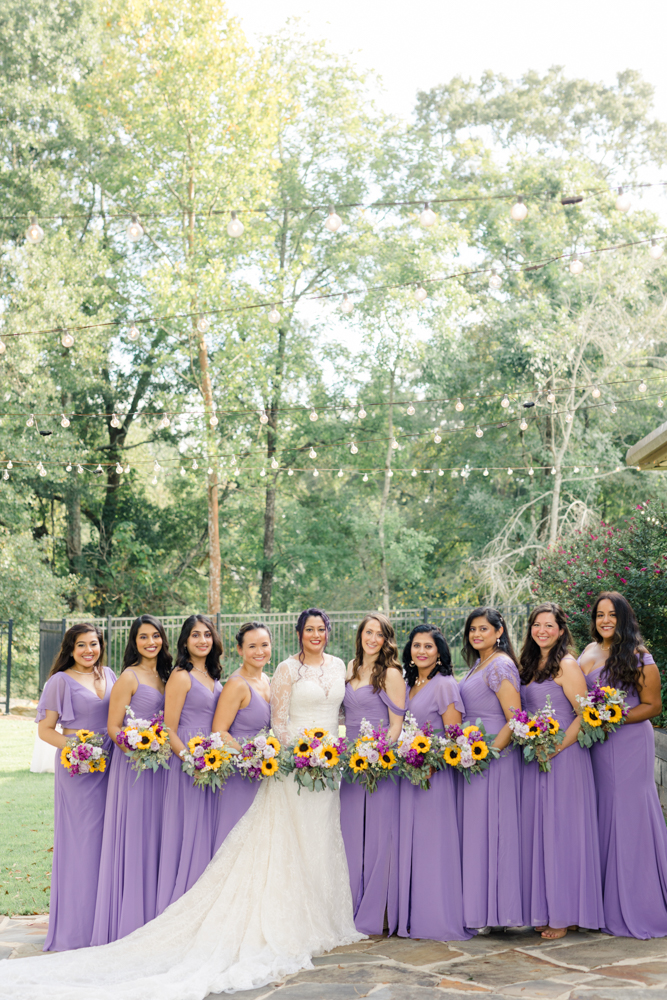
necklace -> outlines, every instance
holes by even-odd
[[[484,660],[480,660],[480,662],[475,669],[475,672],[478,672],[482,668],[484,664],[494,656],[497,651],[498,650],[494,648],[489,656],[487,656]]]
[[[79,671],[72,667],[68,669],[75,673],[82,675],[90,676],[94,676],[94,669],[90,671]]]
[[[193,665],[193,670],[194,670],[208,676],[208,672],[206,670],[199,667]]]
[[[418,687],[428,682],[429,678],[418,678],[415,682],[414,687]]]

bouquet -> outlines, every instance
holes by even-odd
[[[287,773],[292,772],[299,787],[299,795],[302,787],[314,791],[329,789],[334,791],[339,785],[343,765],[341,758],[347,748],[346,741],[342,738],[334,738],[327,730],[317,727],[302,731],[295,744],[291,747],[284,766]]]
[[[540,771],[547,772],[551,770],[551,756],[563,741],[564,735],[557,720],[551,715],[552,709],[549,695],[547,697],[545,705],[531,716],[527,712],[514,710],[514,714],[509,723],[512,736],[512,742],[523,747],[523,754],[525,762],[538,761]]]
[[[424,790],[430,790],[430,778],[434,770],[442,769],[444,763],[443,759],[440,739],[434,735],[430,723],[426,723],[423,727],[419,727],[414,717],[409,711],[405,716],[402,731],[399,738],[397,749],[397,754],[399,758],[399,774]]]
[[[364,718],[361,723],[359,736],[344,756],[344,768],[343,777],[350,783],[358,782],[363,785],[369,794],[373,793],[377,788],[378,781],[388,778],[395,782],[394,772],[399,768],[395,752],[395,745],[389,739],[387,729],[375,728]]]
[[[238,751],[225,745],[219,733],[212,733],[207,736],[197,735],[191,738],[188,742],[187,747],[180,752],[182,770],[193,778],[193,783],[195,787],[204,789],[209,787],[215,790],[221,790],[226,780],[234,770],[234,761]]]
[[[286,756],[277,737],[267,735],[263,730],[253,738],[242,743],[240,751],[234,759],[234,764],[243,778],[260,780],[276,776],[284,769]]]
[[[138,719],[130,707],[126,705],[126,714],[131,720],[117,735],[116,741],[119,746],[126,748],[127,752],[126,756],[130,759],[132,768],[139,773],[149,768],[156,772],[160,766],[168,769],[171,749],[168,733],[163,724],[163,711],[156,713],[150,720]]]
[[[100,772],[105,772],[108,758],[108,751],[103,749],[104,737],[89,730],[81,729],[74,734],[68,737],[68,745],[63,748],[60,755],[61,763],[68,770],[70,775]]]
[[[627,695],[626,691],[608,686],[601,687],[596,684],[586,697],[576,696],[581,708],[581,728],[578,735],[578,740],[581,746],[590,747],[595,741],[604,742],[609,734],[615,731],[623,723],[628,711],[625,703]]]
[[[457,768],[465,777],[469,783],[471,775],[480,773],[488,768],[491,760],[499,757],[500,751],[489,744],[495,739],[495,735],[488,735],[479,718],[474,725],[469,725],[464,728],[458,725],[445,726],[444,735],[440,741],[444,760],[447,765]]]

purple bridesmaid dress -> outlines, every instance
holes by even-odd
[[[53,748],[55,760],[54,807],[54,839],[50,902],[49,927],[43,951],[63,951],[90,946],[95,907],[109,770],[83,775],[70,775],[60,762],[60,749]],[[112,670],[105,666],[106,691],[102,699],[68,674],[60,672],[48,679],[39,701],[35,722],[43,721],[47,711],[56,711],[62,728],[87,729],[106,735],[110,691],[116,679]],[[104,749],[110,750],[113,743],[107,738]]]
[[[250,807],[260,786],[261,781],[244,778],[239,774],[233,774],[226,782],[220,795],[221,801],[216,816],[217,824],[214,833],[213,853],[216,852],[227,836]],[[270,707],[268,702],[254,690],[252,686],[248,685],[251,696],[249,704],[244,708],[239,709],[235,718],[229,729],[229,733],[239,742],[248,740],[270,726]]]
[[[604,910],[604,928],[609,934],[646,939],[667,936],[667,832],[654,781],[654,763],[655,751],[653,731],[650,720],[624,725],[603,742],[594,744],[591,753],[597,799]],[[603,675],[604,665],[585,676],[588,687],[608,684]],[[629,691],[626,703],[630,708],[640,704],[636,691]],[[643,654],[643,664],[655,662],[650,654]]]
[[[464,940],[472,936],[464,930],[463,919],[461,865],[456,803],[456,774],[450,770],[435,772],[430,780],[430,791],[422,790],[405,779],[400,780],[399,811],[399,875],[398,936],[439,940]],[[461,713],[465,709],[454,677],[437,674],[409,700],[408,709],[420,725],[431,722],[434,732],[443,731],[442,715],[452,703]]]
[[[520,817],[521,753],[510,747],[481,775],[472,776],[469,784],[462,775],[458,775],[458,811],[462,858],[463,911],[464,925],[468,928],[482,928],[488,926],[522,926]],[[460,693],[465,706],[464,725],[473,724],[480,718],[488,734],[498,734],[506,723],[504,712],[496,694],[503,680],[508,680],[517,691],[516,708],[520,709],[520,679],[517,667],[509,657],[501,653],[480,671],[473,674],[477,664],[460,684]]]
[[[94,923],[91,944],[101,945],[125,936],[155,917],[165,779],[167,772],[161,766],[156,773],[147,769],[139,773],[132,769],[126,755],[114,745],[109,777]],[[164,695],[153,687],[139,683],[130,705],[136,717],[148,719],[164,708]]]
[[[550,772],[541,772],[536,761],[522,765],[521,846],[522,852],[523,922],[533,926],[549,925],[555,929],[576,925],[590,929],[600,928],[604,925],[595,794],[590,752],[576,742],[552,758]],[[563,730],[567,729],[575,717],[574,709],[560,686],[553,679],[522,686],[522,706],[530,714],[543,707],[550,695],[552,712]]]
[[[362,785],[342,782],[340,790],[341,827],[348,863],[356,929],[364,934],[382,935],[385,924],[385,912],[390,935],[395,932],[398,924],[398,844],[399,782],[387,779],[379,782],[376,791],[369,795]],[[347,683],[343,700],[347,740],[354,740],[359,736],[361,722],[364,718],[376,727],[389,728],[389,709],[399,715],[404,715],[407,708],[396,706],[384,690],[374,691],[371,685],[362,685],[356,691]]]
[[[166,776],[162,823],[156,914],[160,913],[184,894],[198,879],[212,858],[214,851],[214,832],[222,795],[209,789],[198,789],[193,784],[193,779],[181,770],[181,759],[174,754],[171,758],[169,771]],[[220,682],[216,680],[212,692],[190,671],[191,685],[184,702],[177,730],[178,736],[186,746],[189,739],[197,734],[206,735],[210,733],[217,701],[222,689]]]

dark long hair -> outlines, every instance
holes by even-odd
[[[545,602],[534,608],[529,616],[526,635],[521,652],[519,669],[522,684],[527,685],[534,680],[539,683],[549,679],[554,679],[560,671],[562,659],[567,655],[572,653],[573,641],[567,622],[567,616],[560,606],[552,602]],[[545,666],[541,671],[539,665],[541,649],[532,636],[532,627],[538,615],[543,613],[552,614],[558,626],[563,632],[549,651]]]
[[[388,669],[395,668],[402,669],[398,657],[398,651],[394,629],[387,617],[379,613],[367,615],[359,625],[356,633],[355,650],[352,673],[349,680],[354,680],[358,678],[364,655],[362,640],[363,630],[370,621],[378,621],[383,635],[384,641],[371,671],[370,682],[375,694],[381,689],[386,691],[386,674]]]
[[[298,658],[303,665],[304,661],[303,640],[303,634],[306,623],[309,617],[320,617],[323,621],[327,634],[327,641],[325,644],[325,650],[331,631],[331,623],[327,614],[322,610],[315,608],[310,608],[301,612],[297,621],[295,628],[298,635],[300,651]]]
[[[236,634],[235,638],[238,646],[242,648],[246,634],[250,631],[257,630],[266,630],[272,643],[273,639],[270,628],[266,624],[256,621],[250,621],[252,622],[247,622],[240,626],[239,630]]]
[[[172,670],[172,656],[169,650],[168,640],[162,623],[152,615],[145,614],[136,618],[131,625],[127,643],[123,657],[123,664],[121,671],[138,664],[140,657],[136,644],[136,637],[141,626],[145,624],[152,625],[159,633],[162,639],[162,646],[157,657],[157,674],[165,684]]]
[[[476,618],[484,618],[496,630],[502,627],[503,631],[496,646],[497,650],[506,654],[518,666],[518,660],[512,645],[507,625],[502,613],[495,608],[488,606],[481,606],[472,610],[466,620],[464,628],[464,643],[462,651],[463,657],[470,668],[480,656],[469,641],[469,633],[472,622]]]
[[[636,616],[632,607],[623,595],[615,591],[606,591],[598,595],[591,611],[591,635],[593,640],[601,644],[603,640],[596,627],[596,615],[599,604],[604,598],[612,602],[616,615],[616,627],[609,655],[601,674],[610,685],[624,688],[625,690],[638,692],[643,682],[644,673],[642,664],[637,655],[645,652],[644,642]]]
[[[418,677],[418,669],[412,660],[411,651],[412,642],[415,636],[422,633],[431,635],[437,648],[439,661],[433,668],[428,677],[429,681],[439,673],[447,676],[453,674],[450,650],[443,634],[437,626],[432,624],[420,624],[413,628],[403,650],[403,663],[405,676],[408,686],[412,689]]]
[[[102,674],[101,669],[104,657],[105,645],[103,633],[97,626],[86,622],[73,625],[66,632],[62,639],[61,646],[50,670],[49,677],[68,669],[74,665],[73,651],[78,637],[83,634],[95,633],[98,639],[100,648],[100,655],[93,669],[94,675],[99,678]]]
[[[193,614],[184,621],[177,643],[177,652],[174,666],[185,670],[189,672],[193,666],[190,660],[190,655],[187,648],[187,641],[196,624],[200,623],[210,630],[213,642],[212,647],[206,658],[205,667],[210,677],[215,680],[219,679],[221,675],[220,659],[223,654],[223,647],[222,642],[212,621],[206,616],[199,614]]]

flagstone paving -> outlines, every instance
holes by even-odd
[[[373,938],[314,959],[313,968],[262,988],[234,994],[240,1000],[356,1000],[363,997],[384,1000],[507,1000],[514,997],[530,1000],[664,1000],[667,995],[667,938],[644,941],[611,937],[594,932],[572,932],[559,942],[546,942],[526,929],[449,943],[393,938]],[[48,924],[47,916],[0,917],[0,960],[40,954]],[[207,1000],[223,1000],[212,994]]]

